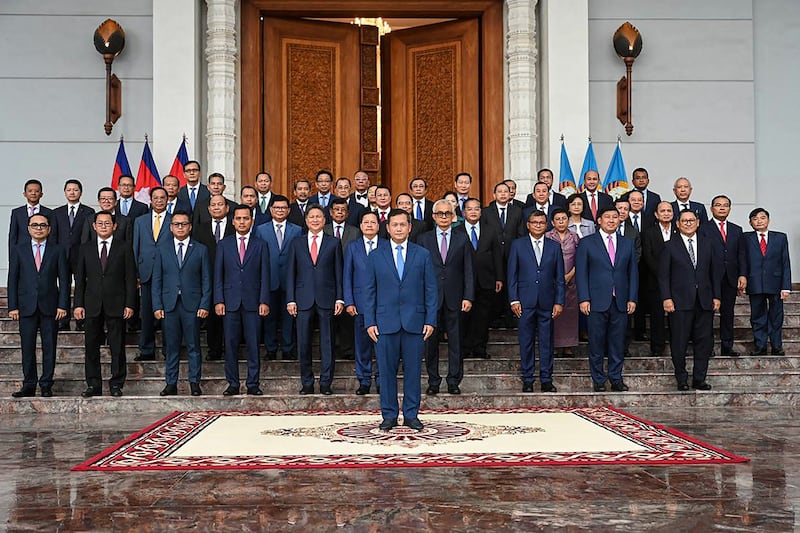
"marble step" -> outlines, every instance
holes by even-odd
[[[175,411],[210,410],[273,410],[278,411],[301,410],[369,410],[375,413],[377,425],[380,419],[378,394],[359,396],[349,393],[329,396],[269,395],[258,397],[244,396],[224,397],[217,394],[198,397],[187,396],[188,388],[184,382],[178,386],[180,395],[171,397],[149,396],[124,396],[120,398],[105,396],[86,399],[79,397],[26,398],[20,399],[0,398],[0,414],[33,414],[40,413],[85,415],[89,421],[102,414],[152,413],[154,421]],[[458,396],[443,394],[432,397],[422,395],[420,416],[424,423],[426,410],[432,409],[537,406],[549,407],[570,406],[613,406],[625,409],[638,407],[675,408],[738,406],[800,406],[800,393],[791,388],[756,388],[745,390],[724,389],[720,387],[708,392],[643,391],[594,393],[586,391],[566,392],[563,388],[557,393],[543,393],[523,394],[517,390],[479,394],[468,392]]]
[[[800,389],[800,370],[782,370],[753,372],[747,371],[710,372],[708,376],[709,383],[725,390],[746,390],[751,388]],[[515,373],[466,375],[460,385],[464,393],[477,393],[511,391],[521,388],[520,376]],[[670,391],[675,389],[675,379],[672,371],[656,373],[642,373],[624,372],[625,383],[634,391]],[[262,372],[260,386],[266,394],[281,395],[296,395],[300,388],[299,373],[270,377]],[[155,395],[164,387],[163,376],[130,376],[125,385],[125,393],[132,396]],[[591,388],[591,381],[587,370],[568,374],[556,373],[553,381],[562,392],[585,392]],[[86,387],[83,377],[63,377],[57,373],[53,390],[55,395],[78,396]],[[359,385],[355,376],[336,375],[331,385],[337,394],[352,394]],[[201,383],[204,390],[211,394],[220,394],[228,386],[223,376],[202,377]],[[0,396],[7,396],[21,386],[19,377],[0,377]],[[427,378],[423,373],[423,389],[427,383]],[[446,394],[446,385],[443,381],[441,389]],[[185,373],[181,373],[181,380],[185,382]],[[240,376],[243,381],[246,374],[240,372]]]

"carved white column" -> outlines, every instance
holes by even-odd
[[[238,183],[236,172],[236,73],[238,55],[236,25],[237,0],[206,0],[207,8],[207,44],[206,49],[208,98],[206,132],[207,154],[207,173],[221,172],[230,184]],[[229,191],[237,188],[229,186]]]
[[[538,141],[536,107],[536,73],[537,49],[535,28],[537,0],[506,0],[508,25],[505,54],[508,77],[508,142],[510,169],[509,177],[518,182],[518,195],[523,198],[530,191],[537,164]]]

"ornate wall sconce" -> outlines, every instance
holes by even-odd
[[[122,95],[122,83],[111,71],[114,58],[121,53],[125,44],[125,33],[121,26],[115,21],[107,18],[94,32],[94,45],[96,49],[103,57],[106,67],[106,120],[104,127],[106,135],[110,135],[114,124],[122,115],[121,99]]]
[[[639,32],[631,23],[627,21],[617,29],[613,37],[613,43],[615,51],[624,62],[626,67],[626,75],[621,78],[617,84],[617,117],[624,126],[628,136],[632,135],[633,130],[631,97],[632,89],[632,65],[641,52],[642,48],[642,38]]]

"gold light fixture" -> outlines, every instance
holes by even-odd
[[[111,71],[113,60],[123,51],[125,44],[125,33],[121,26],[115,21],[107,18],[94,32],[94,44],[96,49],[103,57],[106,67],[106,120],[104,127],[106,135],[110,135],[114,124],[121,116],[122,112],[121,102],[122,86],[121,81]]]
[[[616,52],[624,62],[626,67],[626,74],[617,82],[617,117],[624,126],[628,136],[632,135],[633,130],[632,117],[632,65],[641,52],[642,48],[642,38],[637,28],[627,21],[617,29],[613,37],[613,44]]]

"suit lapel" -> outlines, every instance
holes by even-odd
[[[183,265],[185,265],[190,258],[194,250],[194,243],[191,238],[187,239],[186,248],[184,254],[182,264],[178,267],[182,269]],[[175,254],[176,264],[177,262],[177,254]],[[174,254],[174,247],[172,247],[173,251]]]

